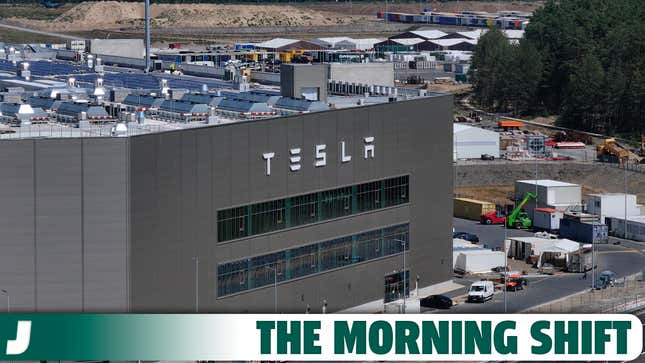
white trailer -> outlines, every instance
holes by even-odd
[[[504,252],[500,251],[485,250],[481,250],[466,251],[461,251],[457,257],[454,269],[459,272],[468,273],[482,273],[491,271],[492,268],[505,265],[505,257]]]
[[[564,216],[564,211],[559,210],[551,208],[536,208],[534,213],[533,226],[537,229],[553,232],[559,230],[560,226],[560,221]]]

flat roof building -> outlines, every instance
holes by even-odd
[[[121,137],[41,137],[0,140],[0,163],[12,176],[0,179],[0,226],[3,232],[0,248],[0,286],[11,291],[12,312],[195,312],[198,304],[200,312],[273,312],[276,292],[278,312],[320,312],[324,300],[330,312],[384,298],[384,290],[402,297],[404,279],[408,288],[418,281],[421,288],[451,279],[451,141],[453,97],[445,95],[289,116],[188,127],[170,125],[165,130]],[[407,272],[402,267],[403,250],[407,250]],[[82,110],[76,105],[72,114]]]

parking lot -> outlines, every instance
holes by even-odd
[[[507,292],[505,304],[503,291],[498,291],[492,300],[485,303],[461,303],[448,310],[439,311],[430,309],[424,312],[437,313],[449,312],[456,313],[488,313],[519,312],[590,288],[592,278],[582,279],[582,273],[563,273],[550,276],[532,277],[527,287],[523,290]],[[612,239],[620,244],[596,245],[596,251],[597,271],[610,270],[616,273],[616,277],[619,278],[640,272],[645,264],[645,243]],[[453,223],[455,230],[477,234],[481,244],[493,249],[502,249],[505,232],[502,225],[483,225],[476,221],[454,218]],[[532,236],[533,232],[525,230],[518,230],[508,229],[506,232],[508,236]],[[467,289],[463,288],[453,292],[450,297],[457,298],[466,294]],[[460,279],[462,284],[466,285],[478,279],[467,278]]]

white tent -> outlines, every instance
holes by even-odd
[[[505,265],[505,256],[503,251],[494,251],[486,249],[473,249],[471,250],[464,250],[459,253],[454,264],[454,270],[466,273],[482,273],[491,271],[492,268]]]

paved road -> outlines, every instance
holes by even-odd
[[[37,30],[24,27],[20,26],[6,24],[4,23],[0,23],[0,27],[19,31],[26,32],[43,35],[47,36],[73,40],[82,40],[83,38],[71,35],[56,33]]]
[[[507,312],[517,312],[558,299],[577,292],[590,288],[591,276],[586,280],[581,280],[581,274],[565,274],[533,280],[525,290],[507,293]],[[598,267],[597,271],[610,270],[614,271],[619,278],[641,271],[645,265],[645,243],[623,241],[620,245],[597,245],[596,254]],[[479,234],[481,243],[488,244],[491,248],[501,246],[504,236],[504,228],[500,226],[490,226],[482,225],[476,222],[455,218],[453,223],[456,231],[464,231]],[[450,313],[504,313],[504,302],[503,293],[498,293],[493,300],[483,304],[461,304],[449,310]],[[508,236],[527,236],[532,235],[529,231],[515,230],[508,230]]]

